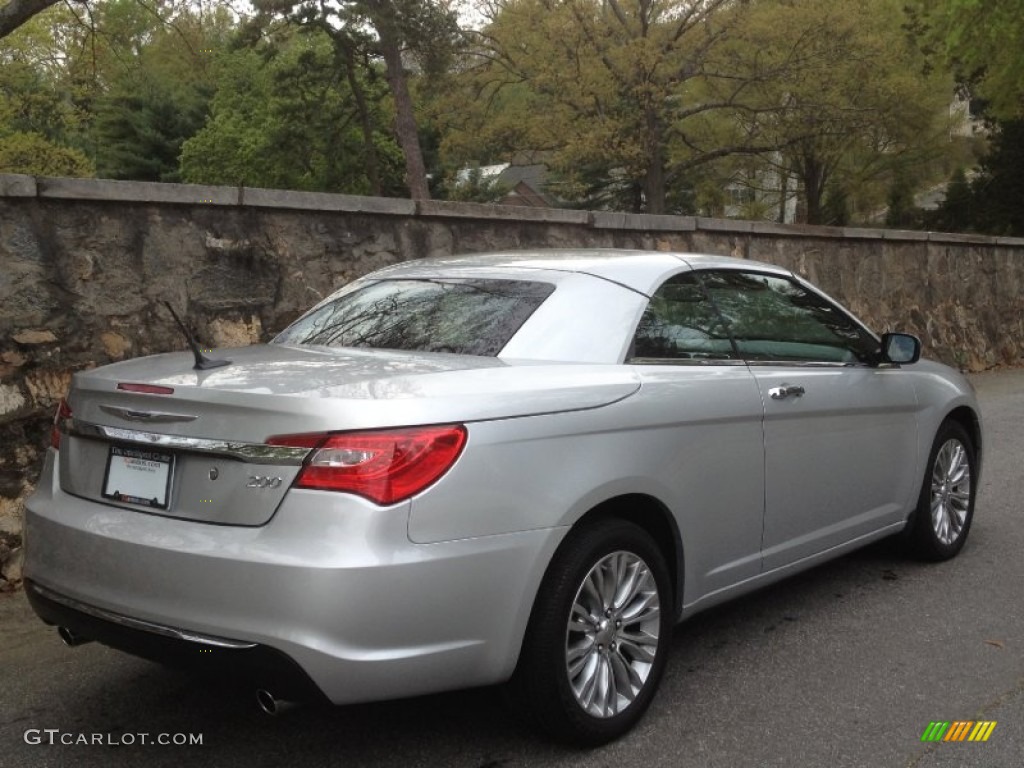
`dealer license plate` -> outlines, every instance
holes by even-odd
[[[174,458],[173,454],[136,447],[113,445],[110,448],[102,493],[104,497],[123,502],[161,509],[168,507]]]

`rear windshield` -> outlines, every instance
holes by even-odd
[[[400,279],[379,281],[339,297],[296,321],[274,339],[275,343],[340,347],[354,347],[496,356],[522,325],[554,289],[554,285],[530,281],[479,279]]]

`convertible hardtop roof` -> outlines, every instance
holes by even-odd
[[[714,255],[673,252],[594,248],[590,249],[543,249],[516,251],[504,251],[420,259],[397,264],[379,271],[373,276],[389,279],[468,272],[483,276],[492,273],[525,270],[541,270],[554,272],[586,274],[612,281],[645,294],[654,290],[667,275],[687,265],[693,269],[722,268],[741,268],[788,275],[789,271],[778,266],[742,259]]]

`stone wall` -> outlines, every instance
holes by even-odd
[[[587,246],[668,249],[733,255],[793,267],[845,303],[875,330],[897,328],[921,335],[928,354],[970,371],[1020,362],[1024,348],[1024,240],[881,230],[800,227],[709,219],[427,202],[239,188],[0,176],[0,589],[20,579],[21,509],[37,475],[52,413],[74,371],[130,357],[183,348],[183,340],[160,301],[169,300],[209,345],[230,346],[266,340],[313,303],[346,281],[379,267],[406,259],[507,248]]]

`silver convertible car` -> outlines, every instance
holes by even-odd
[[[938,561],[958,554],[970,530],[983,446],[978,407],[970,384],[951,368],[920,359],[920,342],[907,334],[876,335],[840,306],[790,271],[764,264],[706,255],[588,250],[502,253],[415,261],[386,268],[348,284],[303,315],[268,344],[244,348],[162,354],[78,373],[58,412],[39,488],[28,503],[26,589],[35,611],[72,645],[92,640],[154,659],[239,671],[248,676],[265,710],[312,698],[343,705],[502,682],[524,716],[555,738],[592,746],[624,734],[648,708],[664,671],[673,625],[698,611],[881,538],[899,534],[916,555]]]

